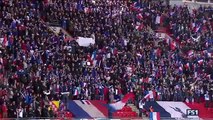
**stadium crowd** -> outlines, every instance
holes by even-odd
[[[207,102],[207,107],[213,107],[209,105],[213,100],[213,66],[212,51],[213,53],[212,15],[213,9],[210,7],[202,7],[190,11],[187,6],[168,6],[163,4],[163,2],[152,2],[148,0],[139,0],[140,2],[129,1],[125,0],[51,0],[48,4],[42,1],[30,0],[0,0],[0,40],[1,44],[0,53],[0,102],[2,117],[6,118],[27,117],[54,117],[56,116],[53,110],[49,109],[49,101],[56,100],[66,101],[73,99],[104,100],[111,102],[120,98],[128,92],[134,92],[136,96],[135,100],[137,104],[147,94],[151,92],[154,93],[149,97],[153,100],[176,101],[203,102],[203,97]],[[58,21],[63,29],[67,30],[73,38],[69,38],[61,31],[59,35],[55,35],[49,28],[48,24],[54,21]],[[87,47],[79,46],[75,40],[78,37],[90,37],[95,39],[95,44]],[[171,39],[164,39],[157,37],[151,29],[156,30],[162,27],[167,28],[168,35],[171,35]],[[65,106],[61,111],[67,111]]]

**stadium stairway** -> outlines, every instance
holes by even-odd
[[[52,26],[60,26],[59,21],[58,20],[54,20],[50,22],[49,25]]]
[[[67,37],[72,38],[71,36],[65,29],[61,28],[62,31]]]
[[[54,20],[49,23],[50,22],[44,22],[41,18],[41,22],[42,20],[44,25],[45,23],[46,27],[47,25],[49,29],[50,30],[56,35],[58,35],[60,32],[61,30],[63,34],[64,33],[66,36],[66,38],[72,38],[72,37],[66,30],[61,27],[60,26],[59,22],[56,20]]]
[[[133,104],[128,104],[128,105],[132,110],[133,111],[137,113],[139,116],[139,109]]]
[[[61,27],[49,26],[49,29],[54,33],[57,35],[60,33],[61,30],[68,38],[72,38],[70,34],[65,30]]]

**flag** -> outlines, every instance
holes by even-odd
[[[198,64],[201,65],[202,65],[204,61],[205,60],[201,59],[199,61],[198,59]]]
[[[161,54],[162,50],[159,48],[158,47],[155,51],[155,53],[157,56],[161,56]]]
[[[208,57],[212,57],[213,55],[213,53],[208,52],[207,55]]]
[[[185,69],[187,69],[187,71],[190,67],[189,63],[188,63],[184,65]]]
[[[78,89],[76,87],[74,91],[74,96],[77,96],[78,94]]]
[[[92,118],[90,119],[95,118],[107,118],[108,116],[108,105],[105,101],[99,100],[69,100],[67,103],[67,110],[71,113],[72,113],[75,118],[88,118],[86,119]]]
[[[201,36],[196,37],[196,38],[192,36],[191,37],[194,42],[199,42]]]
[[[177,46],[176,42],[174,41],[173,40],[170,44],[170,48],[171,50],[175,50]]]
[[[191,49],[188,53],[188,56],[191,57],[194,55],[194,51],[192,50]]]
[[[50,104],[49,109],[53,108],[51,109],[55,112],[57,112],[59,108],[59,105],[60,101],[50,101],[49,106]]]
[[[59,106],[59,111],[65,111],[66,110],[66,106],[64,102],[60,101]]]
[[[139,18],[139,20],[143,19],[143,17],[141,13],[136,16],[138,20]]]
[[[137,24],[135,28],[140,31],[141,30],[142,30],[144,26],[143,23],[140,23],[138,26]]]
[[[142,9],[140,4],[138,2],[134,2],[130,7],[132,11],[142,11],[144,9]]]
[[[150,107],[152,106],[154,110],[154,112],[159,112],[159,117],[156,116],[158,116],[157,113],[154,115],[150,114],[150,119],[151,120],[152,120],[151,118],[163,118],[172,119],[176,118],[181,119],[187,119],[188,117],[188,110],[192,109],[195,110],[201,111],[205,110],[205,112],[200,112],[196,114],[193,118],[198,119],[203,119],[199,117],[204,117],[211,118],[213,117],[212,113],[208,109],[203,106],[203,104],[189,103],[184,102],[180,102],[174,101],[176,102],[170,101],[149,101],[145,103],[144,108],[145,110],[149,111]]]
[[[141,57],[143,56],[139,53],[135,54],[140,57]]]
[[[211,79],[211,74],[207,74],[209,75],[206,75],[206,78]]]
[[[90,8],[86,7],[84,9],[84,13],[86,13],[86,14],[90,12]]]
[[[149,77],[145,77],[147,78],[142,78],[141,81],[145,83],[148,83],[149,81]]]
[[[97,50],[96,52],[95,50],[92,54],[91,59],[94,60],[96,59]]]
[[[179,69],[179,74],[183,74],[183,66],[180,66]]]
[[[111,48],[111,52],[113,55],[117,55],[118,53],[118,52],[117,48]]]
[[[4,36],[3,42],[3,46],[6,47],[9,45],[8,41],[7,36]]]
[[[164,41],[165,43],[169,44],[170,43],[170,39],[169,38],[165,38]]]
[[[150,120],[160,120],[160,113],[158,112],[150,112]]]
[[[110,111],[114,111],[121,110],[126,104],[130,99],[134,99],[134,94],[133,93],[129,93],[125,95],[122,100],[115,103],[112,103],[108,105],[108,107]]]
[[[209,42],[207,41],[205,44],[206,48],[207,47],[209,46]]]
[[[194,32],[199,32],[201,27],[200,25],[196,25],[198,26],[194,27]]]
[[[153,91],[148,91],[150,92],[146,95],[145,95],[143,99],[147,99],[146,100],[151,98],[155,98],[153,96]]]

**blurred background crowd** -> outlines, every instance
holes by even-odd
[[[56,100],[64,101],[81,99],[92,100],[105,100],[109,102],[121,99],[123,95],[129,92],[134,92],[136,96],[135,105],[148,93],[153,92],[152,100],[173,101],[204,102],[204,100],[208,101],[206,107],[212,107],[210,103],[213,101],[213,38],[212,30],[213,16],[213,8],[209,7],[201,7],[197,9],[191,10],[186,6],[171,6],[163,4],[161,1],[155,2],[148,0],[52,0],[48,2],[40,0],[0,0],[0,41],[1,45],[0,50],[0,112],[3,118],[9,117],[13,118],[20,117],[53,117],[57,115],[49,108],[49,101]],[[78,37],[90,37],[95,39],[95,44],[87,47],[79,46],[75,39]],[[61,32],[57,35],[49,29],[49,24],[54,22],[57,23],[72,36],[72,38]],[[150,30],[157,30],[161,27],[164,27],[172,39],[162,39]],[[64,107],[62,111],[66,111],[66,107]]]

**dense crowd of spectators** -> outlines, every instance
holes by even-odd
[[[119,99],[128,92],[134,92],[136,95],[136,103],[152,90],[154,94],[152,99],[166,101],[170,100],[175,101],[194,101],[199,102],[209,97],[209,101],[213,101],[213,73],[212,46],[213,42],[212,25],[213,20],[212,15],[213,9],[210,7],[202,7],[190,11],[187,6],[174,6],[164,5],[163,2],[152,2],[148,0],[140,0],[136,4],[134,1],[120,0],[52,0],[47,3],[42,1],[30,0],[2,0],[0,3],[0,40],[1,44],[0,53],[0,85],[1,94],[0,103],[2,116],[14,118],[19,117],[55,117],[52,109],[48,109],[49,101],[56,100],[66,101],[73,99],[106,100],[110,102]],[[61,31],[57,36],[49,29],[47,23],[57,21],[63,29],[67,30],[73,38],[69,38]],[[74,39],[78,37],[90,37],[94,38],[96,43],[87,47],[80,47]],[[172,39],[162,39],[156,36],[150,29],[156,30],[161,27],[166,28]]]

